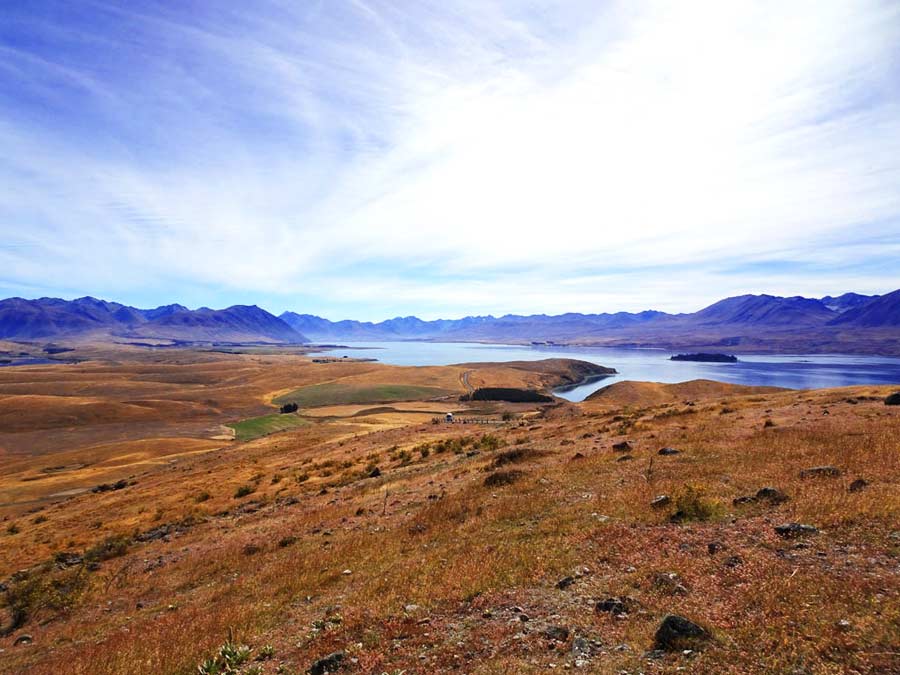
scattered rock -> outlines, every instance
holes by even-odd
[[[889,405],[891,406],[896,405],[900,405],[900,392],[896,392],[887,396],[884,401],[885,405]]]
[[[633,456],[629,454],[625,454],[617,458],[617,462],[621,462],[633,460]]]
[[[852,493],[859,492],[865,489],[869,484],[865,479],[855,479],[850,485],[848,489]]]
[[[789,501],[790,498],[783,492],[776,488],[767,486],[759,489],[755,495],[755,499],[759,501],[767,501],[772,504],[780,504]]]
[[[54,562],[60,569],[64,569],[82,564],[83,562],[83,557],[79,554],[72,552],[59,552],[54,555]]]
[[[549,640],[560,642],[567,642],[570,633],[569,629],[563,626],[549,626],[544,632],[544,636]]]
[[[326,673],[332,673],[338,670],[345,658],[345,652],[339,651],[328,655],[314,662],[309,670],[310,675],[326,675]]]
[[[30,644],[34,641],[32,635],[28,634],[21,634],[16,638],[14,642],[14,646],[26,644]]]
[[[595,606],[595,613],[607,613],[615,615],[627,614],[637,608],[639,604],[635,599],[625,596],[623,597],[610,597],[597,602]]]
[[[409,614],[415,613],[419,610],[419,606],[415,604],[408,604],[404,606],[404,611]]]
[[[653,575],[652,582],[653,586],[657,588],[673,594],[684,595],[688,593],[688,588],[683,584],[679,575],[674,572],[659,572]]]
[[[96,493],[100,493],[120,490],[128,487],[128,480],[122,479],[113,483],[106,483],[100,484],[91,489],[91,492]]]
[[[584,459],[585,455],[580,452],[576,452],[574,456],[573,454],[572,460],[577,460]]]
[[[836,626],[839,630],[844,631],[849,631],[852,627],[850,621],[843,619],[836,622]]]
[[[810,525],[797,523],[787,523],[781,525],[775,526],[774,530],[778,536],[788,539],[808,535],[818,534],[819,530],[815,527]]]
[[[633,445],[627,440],[626,440],[613,444],[612,449],[618,452],[629,452],[633,450]]]
[[[777,505],[789,501],[790,498],[783,492],[776,488],[767,486],[759,489],[754,495],[748,495],[737,497],[732,500],[733,505],[737,506],[750,504],[762,501],[767,502],[772,505]]]
[[[696,643],[708,640],[712,637],[707,630],[699,625],[679,615],[669,614],[662,621],[656,632],[655,637],[654,648],[666,651],[673,651],[696,646]]]
[[[800,470],[800,478],[825,477],[836,477],[840,476],[842,472],[839,468],[829,465],[822,466],[818,466]]]
[[[373,478],[381,477],[382,473],[380,469],[381,468],[376,467],[369,472],[368,477]]]
[[[680,451],[674,448],[668,447],[662,447],[658,452],[659,455],[666,456],[670,456],[680,454]]]
[[[739,566],[743,563],[743,559],[738,555],[732,555],[725,560],[725,566],[732,569]]]
[[[662,508],[669,505],[673,499],[668,495],[657,495],[650,503],[651,508]]]
[[[565,589],[574,584],[575,580],[574,576],[567,576],[559,580],[556,584],[556,588],[561,590]]]
[[[725,549],[725,545],[718,541],[708,542],[707,549],[709,554],[714,555],[719,552]]]
[[[350,575],[352,574],[352,570],[348,569],[344,569],[342,573],[344,575]]]

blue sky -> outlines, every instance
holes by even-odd
[[[345,1],[0,1],[0,295],[76,297],[87,294],[144,306],[176,302],[217,307],[244,302],[338,318],[380,319],[411,313],[427,318],[483,314],[637,310],[693,311],[726,295],[753,292],[814,295],[894,290],[900,280],[900,3],[859,0],[840,2],[552,2],[540,0]]]

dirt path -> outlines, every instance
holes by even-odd
[[[470,384],[468,379],[471,372],[473,372],[472,370],[468,370],[463,372],[460,379],[462,383],[466,389],[468,394],[473,393],[474,389]]]

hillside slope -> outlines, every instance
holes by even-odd
[[[179,457],[163,471],[121,471],[122,487],[78,495],[51,507],[8,520],[0,566],[9,608],[22,607],[25,621],[0,640],[0,671],[23,673],[193,673],[229,639],[252,650],[239,672],[284,673],[539,673],[551,670],[718,674],[897,672],[900,605],[896,528],[900,512],[900,408],[882,404],[888,388],[864,387],[812,392],[770,392],[694,383],[660,400],[657,386],[636,382],[629,403],[601,409],[592,405],[514,406],[494,410],[492,424],[411,424],[390,428],[323,420],[257,440]],[[672,640],[661,628],[672,613],[699,625],[698,639]],[[343,372],[371,364],[336,364]]]

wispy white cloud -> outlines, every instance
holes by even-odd
[[[816,293],[891,290],[900,270],[884,260],[900,243],[900,10],[893,2],[693,3],[493,2],[402,3],[358,0],[344,3],[195,3],[191,13],[179,5],[93,5],[92,13],[46,13],[41,2],[17,12],[0,36],[5,65],[0,75],[0,235],[19,246],[0,248],[0,285],[73,295],[87,292],[129,300],[178,301],[184,291],[210,305],[254,297],[267,306],[377,319],[394,313],[446,314],[661,308],[690,310],[730,292]]]

